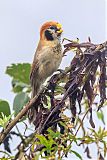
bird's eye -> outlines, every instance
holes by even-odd
[[[50,29],[58,30],[57,29],[57,27],[53,26],[51,26]]]

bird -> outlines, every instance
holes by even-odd
[[[53,21],[48,21],[50,22],[45,22],[40,29],[40,39],[36,50],[31,68],[30,77],[31,86],[32,94],[31,96],[32,98],[36,96],[40,90],[40,89],[42,85],[46,80],[49,77],[58,69],[61,63],[63,55],[61,41],[61,36],[63,31],[62,26],[60,23]],[[36,117],[38,113],[38,108],[37,106],[33,106],[29,111],[28,114],[29,122],[35,123]]]

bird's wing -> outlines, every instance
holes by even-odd
[[[32,83],[36,76],[38,71],[39,66],[38,59],[36,59],[33,63],[31,69],[30,76],[31,86],[32,84]]]
[[[30,76],[30,80],[32,89],[32,97],[34,97],[37,93],[39,89],[40,85],[39,86],[38,74],[39,64],[38,59],[35,59],[35,60],[32,65]]]

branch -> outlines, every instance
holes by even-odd
[[[44,90],[44,88],[42,88],[40,92],[38,93],[40,94],[38,94],[26,104],[20,112],[14,119],[14,120],[11,121],[6,128],[6,129],[3,130],[0,134],[0,144],[3,143],[3,142],[7,135],[11,130],[19,121],[28,111],[36,102],[39,96]]]

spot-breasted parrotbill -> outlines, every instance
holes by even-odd
[[[32,99],[39,91],[41,86],[49,76],[51,76],[58,68],[61,62],[63,54],[62,55],[61,37],[62,32],[63,32],[61,24],[57,23],[59,22],[50,21],[43,24],[40,30],[40,39],[35,53],[34,58],[32,65],[30,77],[31,84],[32,90]],[[28,113],[29,121],[34,123],[38,110],[37,106],[33,106],[29,111]]]

